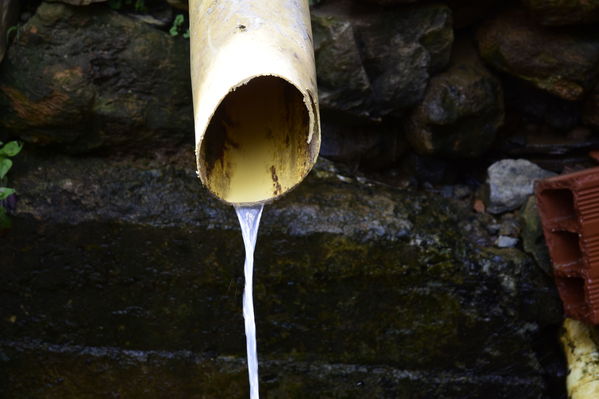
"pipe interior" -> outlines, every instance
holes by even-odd
[[[207,188],[224,201],[237,204],[262,202],[281,195],[299,183],[311,169],[312,149],[318,139],[313,139],[311,144],[307,143],[310,119],[307,107],[299,90],[284,79],[271,76],[261,76],[251,80],[246,84],[229,93],[220,104],[210,121],[200,148],[200,172]]]

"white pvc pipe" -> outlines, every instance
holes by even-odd
[[[225,202],[238,205],[262,203],[283,195],[302,181],[316,161],[320,144],[320,129],[317,89],[308,0],[189,0],[190,22],[191,66],[198,172],[200,178],[209,191]]]

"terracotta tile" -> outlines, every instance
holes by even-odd
[[[570,174],[558,176],[540,181],[536,184],[535,193],[546,240],[552,260],[556,284],[564,305],[564,310],[568,316],[595,324],[599,324],[599,167]]]

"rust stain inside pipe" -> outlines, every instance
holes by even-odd
[[[223,201],[235,205],[250,205],[267,202],[285,194],[302,181],[316,161],[320,145],[320,127],[317,89],[309,6],[307,1],[285,0],[266,2],[259,0],[240,0],[218,1],[190,0],[190,56],[198,175],[209,191]]]
[[[276,197],[289,190],[299,183],[310,170],[317,142],[308,143],[310,118],[307,104],[304,103],[303,95],[291,84],[282,78],[271,76],[259,76],[226,95],[211,119],[200,148],[199,161],[202,167],[204,183],[210,191],[223,200],[233,203],[257,203]]]

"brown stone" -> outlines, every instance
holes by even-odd
[[[82,152],[97,149],[123,150],[176,145],[193,135],[193,117],[190,84],[188,43],[112,10],[108,7],[78,7],[57,3],[42,3],[34,16],[21,27],[17,38],[12,44],[0,69],[0,128],[30,143],[58,146],[65,151]]]
[[[524,80],[545,91],[567,100],[580,100],[591,88],[599,69],[599,32],[595,30],[554,30],[537,25],[523,10],[513,9],[500,15],[489,23],[482,26],[477,33],[479,52],[485,61],[499,70]]]
[[[497,131],[504,119],[503,93],[500,82],[482,64],[472,46],[464,41],[460,41],[455,47],[449,69],[433,77],[430,81],[423,100],[412,112],[406,124],[406,138],[417,152],[422,155],[442,155],[440,156],[471,158],[479,156],[489,149],[493,142]]]
[[[473,210],[478,213],[485,213],[486,208],[484,202],[480,199],[475,199],[473,206]]]
[[[538,22],[544,25],[558,26],[565,25],[591,23],[599,21],[599,0],[523,0],[522,2],[530,11],[531,16]]]

